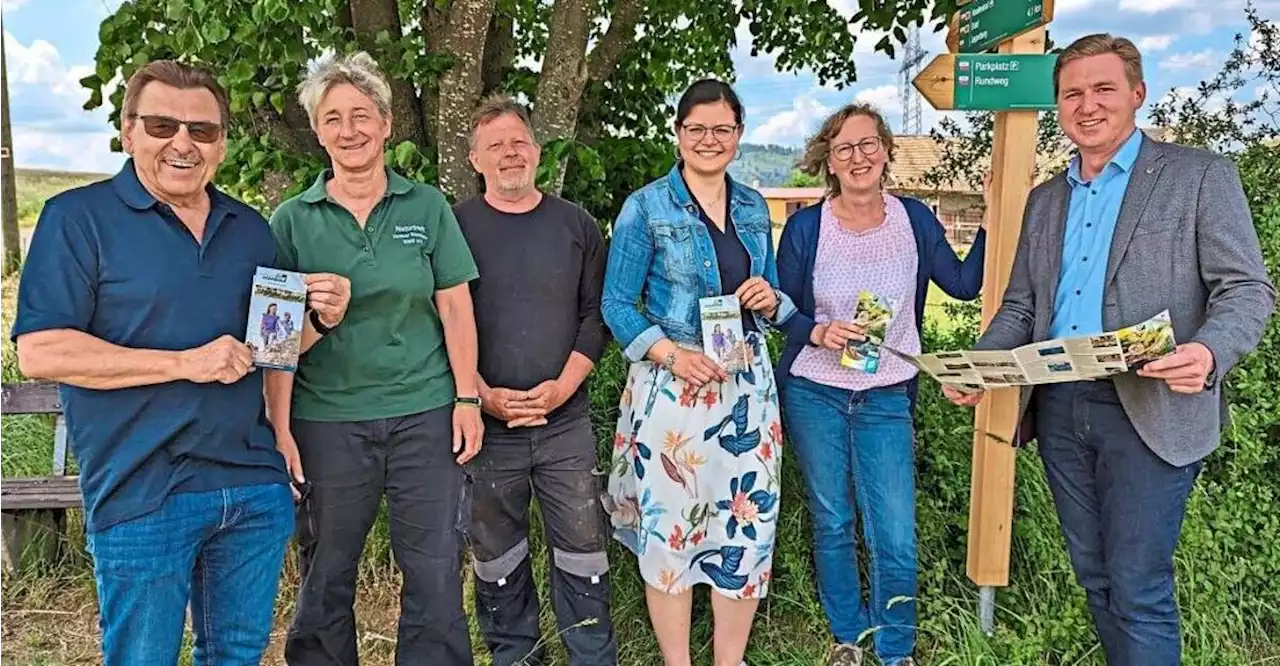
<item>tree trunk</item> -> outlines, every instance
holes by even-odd
[[[479,98],[482,86],[481,66],[489,24],[494,10],[495,0],[454,0],[450,13],[449,28],[444,35],[442,50],[453,57],[453,65],[441,76],[437,135],[439,154],[439,184],[441,189],[456,200],[468,198],[478,191],[477,178],[468,160],[469,146],[469,121]]]
[[[543,145],[557,139],[574,140],[579,107],[587,76],[586,47],[590,32],[591,8],[595,5],[587,0],[557,0],[552,11],[548,42],[537,89],[532,120],[535,137]],[[560,192],[568,160],[561,160],[557,176],[551,188],[556,193]]]
[[[426,53],[435,54],[441,51],[449,18],[447,3],[443,5],[438,1],[423,1],[420,16],[420,29],[423,35]],[[439,115],[439,80],[423,81],[420,94],[421,102],[421,114],[426,136],[426,145],[437,146],[436,126]]]
[[[376,39],[379,32],[386,31],[393,41],[399,41],[403,35],[396,0],[351,0],[350,11],[357,40],[363,50],[372,54],[377,53]],[[392,77],[387,72],[389,63],[379,63],[390,84],[392,95],[392,116],[393,120],[391,140],[393,146],[405,140],[421,145],[423,140],[423,122],[420,115],[421,107],[412,82]]]
[[[21,237],[18,225],[14,160],[9,107],[10,94],[7,79],[7,63],[2,39],[0,41],[0,188],[3,192],[0,208],[0,219],[3,230],[3,275],[7,276],[19,269],[21,262]]]
[[[494,92],[501,87],[507,70],[510,66],[515,55],[514,22],[513,17],[497,10],[490,23],[482,67],[482,95]]]

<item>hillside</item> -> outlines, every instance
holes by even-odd
[[[740,144],[741,156],[730,164],[729,171],[734,180],[753,186],[758,179],[758,187],[777,187],[783,185],[793,170],[801,155],[801,149],[772,145]]]
[[[17,193],[19,225],[24,228],[34,226],[46,200],[51,197],[66,190],[110,178],[110,174],[53,171],[49,170],[17,168],[15,172],[15,188]]]

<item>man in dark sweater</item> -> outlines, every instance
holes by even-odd
[[[486,424],[485,450],[472,464],[475,478],[471,525],[478,615],[495,666],[544,664],[538,603],[528,556],[530,495],[537,494],[551,552],[551,590],[556,618],[572,666],[616,665],[616,644],[610,616],[606,520],[598,498],[602,491],[584,381],[603,351],[606,339],[600,308],[606,250],[595,222],[581,207],[535,189],[534,176],[540,155],[524,108],[508,97],[487,99],[473,115],[470,160],[485,181],[486,193],[455,206],[455,213],[481,275],[471,286],[479,339],[479,383]]]

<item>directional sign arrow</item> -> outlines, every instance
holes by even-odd
[[[955,85],[955,55],[949,54],[943,54],[935,57],[913,80],[913,85],[935,110],[949,110],[954,109]]]
[[[1052,76],[1056,55],[1039,54],[943,54],[935,57],[913,81],[913,85],[934,108],[940,110],[984,110],[1005,111],[1017,109],[1052,109],[1055,105]]]
[[[949,51],[953,53],[980,53],[995,47],[1004,42],[1052,21],[1054,10],[1054,0],[974,0],[964,5],[952,16],[946,41]]]

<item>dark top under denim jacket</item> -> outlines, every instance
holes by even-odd
[[[701,345],[699,298],[722,295],[717,260],[708,229],[700,218],[697,204],[683,181],[678,163],[669,173],[628,196],[612,230],[602,303],[602,315],[628,360],[641,361],[651,346],[665,336],[678,344],[697,347]],[[760,193],[728,178],[730,221],[749,255],[751,276],[763,276],[774,288],[780,301],[774,322],[755,314],[757,327],[763,332],[767,323],[778,327],[796,312],[790,298],[779,290],[768,207]]]
[[[905,208],[912,228],[918,257],[917,282],[915,297],[916,327],[923,343],[923,326],[929,283],[934,282],[947,294],[959,300],[973,300],[982,293],[986,232],[980,228],[963,262],[959,259],[947,239],[946,231],[928,205],[914,198],[899,197]],[[777,380],[781,386],[790,378],[790,367],[802,348],[810,343],[810,335],[815,325],[814,314],[813,274],[820,234],[822,201],[796,212],[788,219],[779,243],[779,258],[782,290],[793,298],[798,311],[782,328],[788,337],[778,367]],[[914,405],[918,382],[913,378],[906,387]]]

